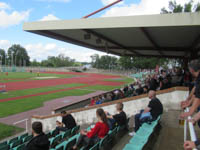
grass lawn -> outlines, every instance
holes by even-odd
[[[12,136],[20,132],[24,131],[24,129],[12,126],[7,125],[0,123],[0,140],[1,140],[7,137]]]
[[[94,90],[98,91],[96,90],[109,91],[119,88],[123,87],[121,86],[114,86],[100,85],[93,85],[95,86],[90,86],[82,88],[83,89]]]
[[[68,88],[82,86],[85,84],[72,83],[74,84],[69,84],[61,85],[46,87],[38,88],[28,89],[22,90],[10,91],[6,93],[0,93],[0,99],[2,99],[14,97],[23,96],[27,95],[36,94],[38,93],[51,91],[56,90]]]
[[[37,78],[37,73],[20,72],[10,72],[9,71],[8,76],[4,73],[0,73],[0,82],[6,83],[7,82],[25,81],[30,80],[40,80],[35,78],[36,76]],[[64,78],[68,78],[75,77],[75,75],[65,74],[52,74],[44,73],[40,73],[39,77],[51,77]]]
[[[129,84],[134,82],[136,81],[132,78],[124,77],[122,77],[118,79],[105,79],[105,81],[119,82],[124,82],[124,85]]]
[[[91,91],[84,90],[78,89],[73,89],[75,90],[64,91],[50,94],[46,95],[36,96],[28,98],[21,99],[19,100],[3,102],[0,103],[0,117],[4,117],[15,114],[22,112],[23,112],[37,108],[43,106],[43,104],[44,102],[58,98],[61,98],[67,96],[80,96],[85,95],[93,92]]]

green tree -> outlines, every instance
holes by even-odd
[[[3,64],[1,65],[5,65],[6,55],[6,53],[4,49],[0,49],[0,65]]]
[[[10,63],[11,64],[18,66],[29,66],[30,64],[30,57],[29,57],[27,52],[25,48],[20,45],[17,45],[15,44],[11,46],[8,50],[8,60]]]
[[[68,57],[63,54],[59,54],[58,56],[50,56],[46,59],[48,60],[43,60],[41,63],[42,66],[49,67],[63,67],[74,66],[75,64],[75,60],[70,58],[71,57]]]
[[[31,62],[31,66],[38,67],[36,66],[41,66],[41,63],[39,61],[38,63],[36,59],[35,59]]]
[[[168,9],[165,8],[165,7],[161,9],[161,13],[163,14],[170,13],[175,13],[190,12],[195,12],[200,11],[200,3],[194,4],[194,3],[192,0],[190,1],[183,6],[179,4],[176,3],[176,1],[170,1],[168,7]]]
[[[128,69],[136,69],[134,68],[141,69],[153,69],[157,66],[156,65],[164,66],[162,65],[167,64],[168,60],[168,59],[163,58],[151,57],[152,58],[146,57],[147,58],[135,57],[123,56],[119,58],[119,63],[121,67],[121,68]]]
[[[116,68],[118,59],[116,57],[112,56],[104,55],[100,57],[98,54],[93,55],[91,56],[92,60],[92,65],[94,68],[103,69],[112,69]]]

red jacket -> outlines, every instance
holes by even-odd
[[[100,138],[104,138],[107,134],[109,130],[109,128],[107,124],[106,123],[98,122],[97,122],[94,128],[91,129],[87,134],[88,138],[92,138],[96,136],[98,136]]]

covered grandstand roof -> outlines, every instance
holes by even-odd
[[[192,58],[200,56],[200,13],[177,13],[175,14],[166,14],[150,15],[136,16],[116,17],[98,18],[86,19],[64,20],[48,21],[28,22],[24,24],[23,29],[26,31],[41,35],[77,45],[93,49],[104,52],[121,56],[152,56],[174,58]]]

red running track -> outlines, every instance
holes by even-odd
[[[93,85],[105,85],[118,86],[123,84],[123,82],[119,82],[105,81],[103,80],[106,79],[119,78],[120,76],[107,75],[97,74],[79,73],[74,73],[56,72],[45,72],[47,73],[66,74],[81,75],[85,75],[81,77],[63,78],[52,79],[40,80],[32,80],[26,81],[12,82],[4,83],[5,86],[6,84],[6,90],[10,91],[19,90],[29,89],[34,88],[38,88],[51,86],[62,85],[66,84],[79,83]]]
[[[78,88],[85,87],[93,85],[102,85],[119,86],[123,84],[123,82],[116,82],[108,81],[104,81],[105,79],[109,79],[120,78],[120,76],[107,75],[97,74],[80,73],[64,72],[46,72],[44,73],[61,74],[65,74],[80,75],[83,77],[76,77],[60,79],[61,78],[57,79],[37,80],[23,81],[16,82],[12,82],[4,83],[5,86],[6,84],[6,90],[10,91],[37,88],[53,86],[60,85],[76,83],[79,83],[86,84],[86,85],[78,87],[69,88],[58,90],[57,90],[46,92],[39,93],[31,95],[22,96],[4,99],[1,99],[0,102],[10,101],[13,100],[17,100],[34,96],[45,95],[45,94],[54,93],[62,91],[65,91]]]

